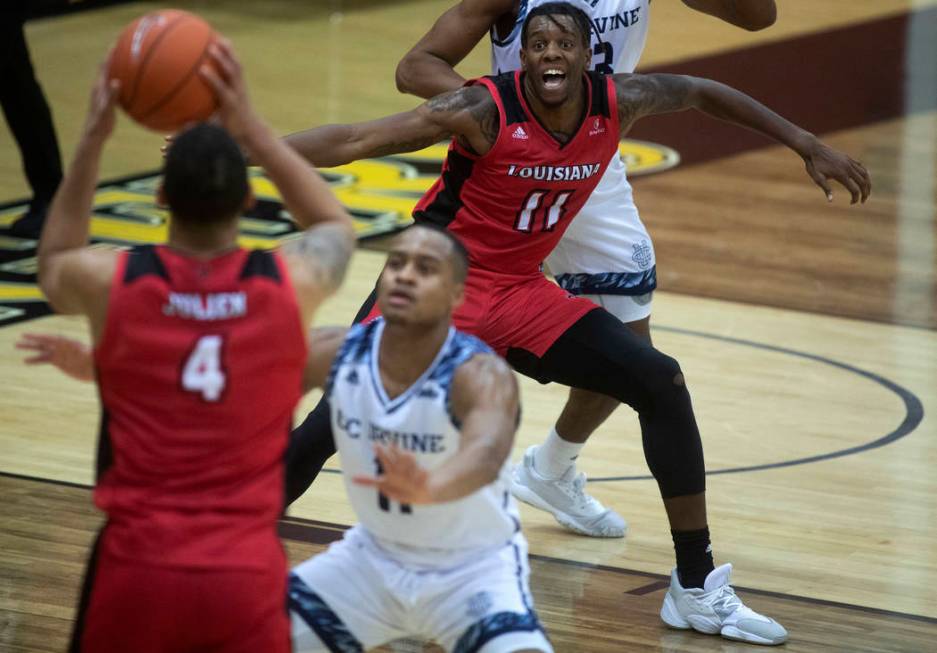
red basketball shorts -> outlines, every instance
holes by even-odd
[[[588,299],[571,295],[541,275],[518,277],[471,269],[466,283],[464,300],[453,315],[453,323],[456,328],[479,338],[503,357],[509,348],[521,348],[541,357],[562,334],[586,314],[599,307]],[[372,319],[381,314],[376,304],[364,321]]]
[[[286,567],[265,571],[182,569],[151,566],[109,558],[102,552],[95,569],[89,569],[90,593],[86,614],[79,616],[77,636],[81,653],[158,653],[209,650],[220,653],[290,653],[290,626],[286,605]]]

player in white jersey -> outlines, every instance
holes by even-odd
[[[511,368],[482,342],[449,326],[452,309],[460,302],[469,259],[463,247],[448,231],[420,224],[395,238],[378,285],[378,304],[384,317],[352,328],[316,329],[311,333],[304,388],[325,387],[348,495],[359,522],[325,552],[298,565],[289,576],[289,602],[294,650],[298,653],[317,651],[361,651],[403,638],[437,641],[446,651],[494,653],[550,653],[553,649],[534,611],[528,584],[527,542],[521,532],[517,506],[509,490],[509,456],[519,416],[518,387]],[[50,335],[26,335],[17,346],[36,352],[27,362],[53,364],[69,375],[89,382],[95,375],[88,348],[78,341]]]
[[[653,244],[639,216],[622,159],[616,153],[594,192],[545,263],[559,284],[571,294],[586,296],[605,308],[650,342],[651,297],[656,285],[656,266]],[[620,404],[612,398],[580,389],[571,389],[569,400],[543,445],[530,447],[515,471],[513,491],[518,498],[552,513],[564,527],[583,534],[601,537],[623,537],[626,529],[626,521],[585,492],[585,476],[576,472],[575,461],[588,438]],[[486,34],[490,34],[493,72],[499,73],[519,68],[520,29],[529,11],[549,0],[463,0],[443,14],[400,63],[397,70],[398,89],[426,98],[460,87],[466,80],[453,69]],[[571,0],[573,4],[583,9],[592,20],[592,68],[607,73],[632,73],[642,53],[648,33],[650,0]],[[681,0],[689,7],[750,31],[771,26],[776,16],[775,0]]]
[[[533,610],[528,584],[527,547],[509,489],[509,455],[518,419],[518,388],[511,369],[482,342],[449,326],[452,309],[460,302],[468,261],[463,247],[448,232],[417,225],[395,239],[378,284],[378,304],[384,317],[351,329],[334,358],[326,389],[347,492],[359,521],[339,543],[293,569],[289,589],[295,651],[360,651],[407,636],[436,641],[447,651],[521,652],[553,650]],[[326,362],[334,356],[335,343],[312,347],[310,355]],[[326,366],[311,374],[321,377]]]

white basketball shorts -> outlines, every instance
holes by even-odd
[[[616,152],[595,189],[578,215],[574,218],[556,247],[544,263],[560,286],[572,294],[589,296],[625,323],[648,317],[651,311],[650,295],[656,287],[656,261],[652,241],[640,218],[620,155]],[[593,296],[601,296],[605,301],[599,301]],[[633,297],[640,297],[641,301],[633,301]]]
[[[290,574],[289,597],[294,652],[301,653],[328,651],[358,652],[406,637],[435,641],[450,653],[501,653],[529,649],[551,653],[553,649],[534,611],[528,585],[527,542],[519,532],[510,543],[498,549],[480,554],[469,562],[447,569],[417,569],[403,566],[388,556],[360,525],[346,532],[344,539],[331,545],[328,550],[298,565]]]

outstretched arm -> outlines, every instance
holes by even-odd
[[[685,5],[695,10],[712,16],[734,25],[750,31],[756,31],[768,28],[774,24],[777,18],[777,8],[775,0],[682,0]]]
[[[452,135],[457,135],[478,154],[485,154],[496,140],[498,129],[497,107],[487,89],[481,86],[471,86],[436,96],[414,110],[370,121],[352,124],[328,125],[289,135],[283,140],[302,156],[315,165],[325,167],[343,165],[359,159],[372,158],[419,150]]]
[[[812,134],[795,125],[744,93],[715,81],[688,76],[665,74],[637,75],[620,74],[614,76],[616,86],[621,133],[625,134],[634,122],[644,116],[679,111],[694,108],[713,117],[745,127],[769,137],[787,146],[803,158],[808,174],[825,193],[828,200],[832,202],[832,192],[827,179],[835,179],[851,193],[851,203],[865,202],[871,192],[871,178],[863,166],[846,155],[825,145]]]
[[[411,504],[439,503],[461,499],[496,480],[512,447],[518,420],[519,400],[518,387],[513,373],[503,360],[493,355],[479,355],[460,367],[453,381],[451,400],[453,413],[461,424],[461,438],[459,451],[440,466],[428,471],[421,467],[413,455],[395,447],[375,446],[383,474],[375,478],[363,476],[354,477],[354,482],[375,488],[392,499]]]
[[[396,82],[398,90],[425,98],[429,98],[442,93],[460,88],[466,80],[453,69],[466,57],[501,17],[512,15],[517,0],[462,0],[439,17],[432,27],[399,62],[396,71]]]

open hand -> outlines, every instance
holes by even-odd
[[[219,104],[216,116],[221,125],[238,141],[242,142],[249,132],[260,124],[260,119],[254,111],[247,94],[246,85],[244,81],[242,67],[233,50],[229,40],[222,38],[209,46],[209,54],[216,68],[206,65],[201,67],[199,73],[202,77],[215,91]]]
[[[70,377],[84,381],[90,381],[94,379],[94,367],[90,347],[80,341],[62,336],[47,334],[38,334],[24,333],[14,346],[18,349],[35,352],[23,360],[27,365],[51,364]]]
[[[832,201],[833,195],[829,180],[835,180],[845,187],[851,194],[851,204],[866,201],[871,191],[871,178],[864,166],[843,153],[831,148],[820,141],[816,140],[809,152],[804,157],[805,165],[808,174],[813,180],[825,193],[828,201]]]
[[[374,450],[381,469],[381,475],[374,477],[359,475],[353,477],[353,482],[359,485],[373,487],[391,499],[408,504],[425,504],[434,502],[429,483],[429,472],[420,466],[415,457],[393,445],[387,446],[376,444]]]

